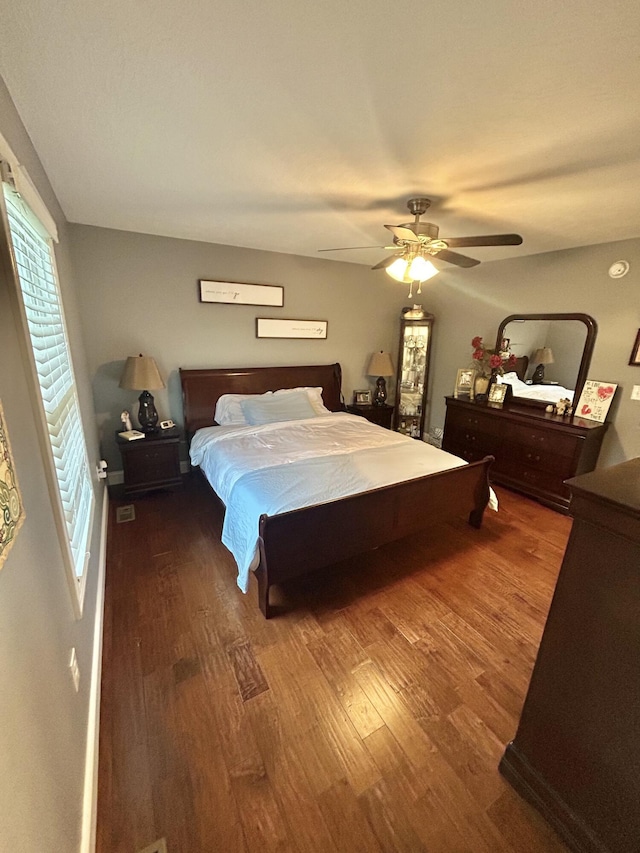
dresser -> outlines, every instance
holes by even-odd
[[[476,461],[493,454],[495,461],[490,472],[491,481],[506,486],[528,495],[561,512],[567,513],[570,500],[570,492],[564,481],[572,477],[592,471],[595,467],[607,425],[580,418],[569,419],[547,413],[542,410],[513,403],[501,405],[471,401],[467,398],[446,397],[447,409],[442,449],[470,461]]]
[[[537,807],[574,850],[583,853],[636,853],[640,848],[640,671],[638,654],[640,640],[640,459],[636,459],[578,477],[568,483],[573,495],[571,509],[574,520],[517,731],[500,764],[500,770],[519,793]]]

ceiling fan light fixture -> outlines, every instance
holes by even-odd
[[[386,271],[391,277],[400,282],[406,282],[405,276],[407,271],[408,265],[407,259],[403,257],[399,257],[385,269]]]
[[[425,259],[422,255],[417,255],[410,264],[408,273],[410,278],[415,281],[423,282],[428,280],[439,273],[439,271],[430,261]]]

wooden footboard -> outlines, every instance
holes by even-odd
[[[259,606],[266,619],[273,615],[269,603],[269,591],[271,586],[410,535],[455,518],[467,518],[472,526],[479,528],[489,499],[488,470],[495,457],[489,456],[479,462],[412,480],[369,491],[338,500],[272,516],[261,515],[259,527],[260,562],[256,572],[259,591]]]

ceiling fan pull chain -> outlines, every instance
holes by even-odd
[[[408,295],[409,298],[413,297],[412,296],[413,281],[411,282],[410,283],[410,287]]]
[[[422,281],[418,281],[418,285],[417,294],[421,294],[422,293],[421,288]]]

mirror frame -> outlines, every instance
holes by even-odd
[[[574,399],[574,405],[579,400],[589,369],[597,334],[597,324],[594,318],[584,313],[559,313],[557,314],[520,314],[510,315],[503,320],[499,327],[496,340],[496,351],[498,351],[504,336],[504,329],[511,322],[525,320],[540,320],[544,321],[559,320],[578,320],[585,324],[587,333],[575,386]],[[551,401],[532,400],[514,395],[510,399],[516,403],[537,408],[545,408]]]

